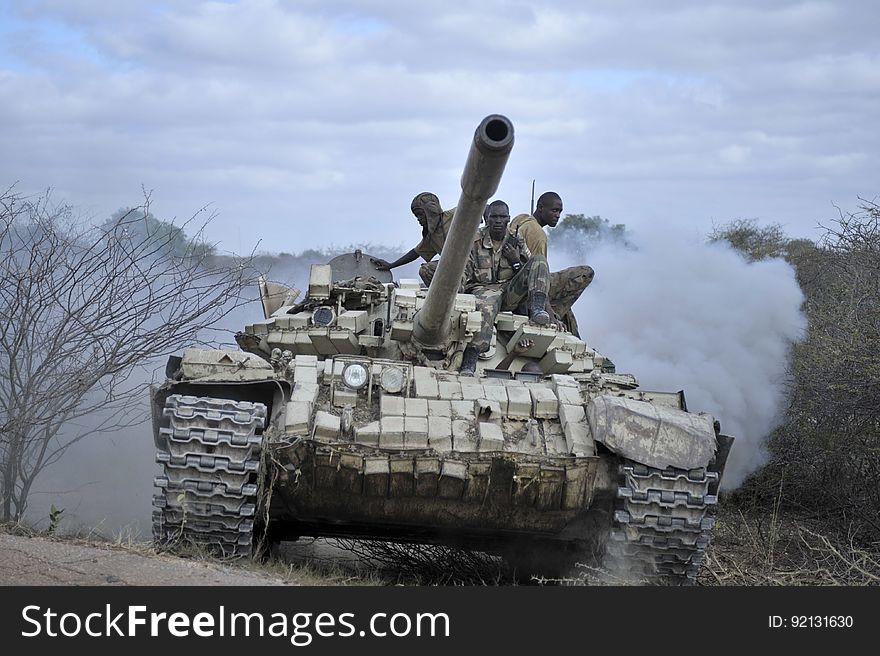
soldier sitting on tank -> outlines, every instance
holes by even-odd
[[[529,318],[538,325],[547,325],[551,319],[547,309],[547,293],[549,282],[549,271],[545,257],[532,255],[522,239],[508,232],[509,208],[505,202],[497,200],[489,204],[484,211],[485,226],[481,227],[476,236],[464,274],[464,291],[476,296],[478,308],[482,315],[481,329],[464,351],[460,371],[462,375],[474,376],[478,354],[489,349],[497,312],[515,309],[522,301],[527,300]]]
[[[590,266],[582,265],[567,268],[550,274],[549,292],[551,320],[580,338],[576,319],[572,309],[573,305],[593,279],[594,271]],[[533,214],[519,214],[510,222],[509,229],[513,234],[523,238],[532,254],[547,257],[548,249],[548,239],[544,227],[554,228],[558,223],[563,209],[562,199],[557,192],[547,191],[539,197]]]
[[[387,271],[412,262],[421,257],[426,261],[419,269],[419,274],[425,285],[430,285],[438,262],[431,259],[436,255],[440,254],[450,228],[454,213],[454,209],[443,211],[436,195],[429,192],[422,192],[415,197],[411,204],[411,210],[417,219],[422,228],[422,239],[419,244],[392,263],[378,258],[372,260],[380,271]]]

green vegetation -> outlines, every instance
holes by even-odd
[[[51,506],[49,516],[49,526],[46,532],[51,535],[56,531],[60,523],[61,517],[64,512],[64,508],[57,508],[53,503]]]
[[[551,249],[560,249],[568,251],[574,255],[581,256],[596,247],[599,242],[613,243],[625,247],[631,247],[625,225],[620,223],[614,224],[598,215],[589,217],[582,214],[566,214],[555,228],[549,231],[548,239]]]
[[[193,257],[201,259],[216,255],[216,247],[201,238],[201,228],[197,232],[194,238],[189,238],[183,228],[171,222],[161,220],[157,218],[145,207],[137,208],[120,208],[101,226],[106,231],[111,232],[120,225],[124,225],[124,231],[132,240],[139,241],[148,240],[157,244],[162,244],[174,257]]]
[[[728,243],[751,261],[758,261],[763,259],[780,257],[784,258],[790,262],[807,254],[815,252],[816,244],[809,240],[788,238],[779,224],[772,224],[761,227],[755,219],[737,219],[721,226],[717,226],[709,236],[709,241],[713,243],[723,241]]]

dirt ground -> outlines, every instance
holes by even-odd
[[[15,535],[0,533],[0,585],[39,586],[43,585],[134,586],[175,585],[198,586],[237,585],[258,586],[297,585],[297,581],[269,572],[249,571],[236,566],[180,558],[157,553],[146,547],[124,547],[105,544]]]

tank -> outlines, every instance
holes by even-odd
[[[612,361],[573,335],[530,323],[528,317],[506,312],[498,314],[492,348],[480,358],[475,378],[458,376],[462,352],[481,324],[474,297],[457,291],[485,204],[495,192],[513,144],[513,126],[505,116],[489,115],[478,125],[466,162],[452,227],[430,288],[376,270],[368,253],[355,252],[311,268],[306,293],[261,282],[264,316],[235,335],[239,350],[188,349],[168,360],[167,381],[151,390],[155,444],[163,472],[155,479],[153,534],[163,548],[192,544],[221,556],[256,556],[274,542],[308,536],[363,538],[451,545],[501,555],[519,570],[561,576],[574,561],[592,562],[654,582],[687,583],[695,580],[714,524],[711,514],[732,438],[721,434],[719,422],[709,414],[688,411],[683,391],[641,391],[634,375],[617,373]]]

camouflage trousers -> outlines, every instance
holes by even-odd
[[[436,271],[436,269],[439,263],[439,260],[432,260],[422,264],[419,269],[419,276],[426,286],[430,286],[432,280]]]
[[[531,304],[533,292],[548,293],[550,276],[546,258],[539,256],[533,256],[512,279],[506,282],[479,286],[467,290],[476,297],[476,305],[482,316],[481,328],[470,343],[480,352],[484,352],[489,349],[494,328],[495,320],[499,312],[515,310],[525,299]]]
[[[594,272],[591,267],[584,265],[567,268],[549,275],[549,300],[553,309],[565,325],[566,329],[575,336],[580,337],[576,320],[572,307],[586,288],[593,280]]]

